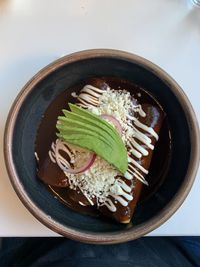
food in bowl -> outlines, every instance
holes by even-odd
[[[170,133],[165,113],[159,103],[144,89],[128,81],[114,77],[91,78],[75,87],[71,96],[66,97],[67,90],[62,93],[51,103],[42,120],[37,135],[35,152],[38,168],[38,177],[46,184],[56,197],[69,207],[79,212],[95,215],[100,215],[114,219],[118,222],[126,224],[130,222],[133,216],[137,205],[145,191],[144,187],[155,185],[155,177],[151,177],[151,171],[153,166],[152,174],[156,176],[159,172],[156,168],[166,168],[170,152]]]
[[[157,66],[145,59],[129,53],[121,51],[103,49],[99,50],[82,51],[64,57],[52,63],[36,74],[24,87],[12,105],[5,128],[4,145],[5,162],[11,182],[19,198],[31,213],[43,224],[66,237],[89,243],[110,244],[129,241],[140,237],[155,229],[169,219],[185,200],[193,184],[199,163],[199,131],[197,119],[191,104],[181,88],[170,76]],[[117,223],[113,220],[102,219],[94,216],[85,216],[84,213],[97,215],[99,211],[92,206],[80,207],[72,196],[74,191],[65,187],[56,187],[47,185],[38,179],[36,161],[33,153],[37,150],[40,165],[47,155],[52,144],[56,139],[56,124],[58,116],[62,116],[62,109],[68,109],[67,103],[77,103],[71,94],[74,90],[77,94],[87,84],[90,77],[102,77],[106,75],[115,79],[105,78],[106,83],[112,88],[118,89],[118,86],[128,91],[137,98],[141,105],[147,103],[158,106],[166,112],[159,134],[159,138],[154,149],[148,174],[145,178],[148,182],[148,186],[143,186],[130,224]],[[140,91],[141,97],[137,96]]]

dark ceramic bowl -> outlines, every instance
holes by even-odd
[[[85,242],[104,244],[125,242],[142,236],[153,230],[165,222],[180,206],[188,194],[194,181],[199,162],[199,132],[197,120],[192,107],[187,97],[176,82],[160,68],[143,58],[125,52],[105,49],[106,50],[94,50],[79,52],[62,58],[45,67],[28,82],[17,97],[10,111],[6,124],[4,149],[7,168],[11,182],[17,194],[23,203],[34,216],[45,225],[54,231],[67,237]],[[147,89],[162,105],[167,115],[171,129],[172,141],[172,157],[168,172],[163,183],[149,199],[138,205],[132,225],[127,226],[80,214],[68,208],[55,199],[44,184],[40,182],[36,175],[36,164],[34,156],[34,144],[37,130],[43,114],[48,106],[57,95],[67,88],[72,86],[89,77],[104,76],[118,76],[127,79]]]

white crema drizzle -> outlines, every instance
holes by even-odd
[[[84,174],[69,174],[66,169],[64,172],[68,179],[69,183],[69,187],[76,190],[78,188],[92,205],[94,205],[94,197],[98,206],[106,205],[110,210],[114,212],[116,211],[116,207],[110,199],[110,195],[111,196],[124,206],[127,206],[129,201],[134,198],[129,194],[132,189],[124,181],[119,178],[115,179],[115,177],[119,174],[117,170],[112,166],[102,159],[97,156],[97,160],[94,162],[93,169],[84,172]],[[71,168],[70,164],[74,161],[74,157],[76,157],[76,153],[75,150],[71,152],[71,144],[69,149],[68,145],[63,141],[58,138],[52,145],[49,154],[50,159],[60,167],[62,168]],[[68,160],[62,156],[64,152],[68,156]],[[106,174],[110,178],[106,180],[105,178]],[[104,172],[108,168],[108,173]],[[81,156],[84,157],[84,152]],[[105,187],[105,182],[107,184]],[[101,176],[104,175],[104,178]]]
[[[158,135],[152,127],[149,127],[141,122],[135,117],[128,114],[126,115],[127,119],[126,123],[133,129],[133,132],[131,137],[129,136],[125,142],[131,148],[130,150],[131,154],[128,159],[129,163],[128,169],[124,177],[130,180],[131,180],[133,175],[134,176],[143,183],[148,185],[148,183],[145,179],[145,175],[148,174],[148,170],[144,168],[136,161],[130,156],[133,155],[137,158],[140,159],[144,156],[148,156],[149,154],[148,150],[146,149],[137,142],[137,140],[139,141],[150,149],[154,151],[154,145],[152,145],[152,139],[143,133],[140,129],[148,133],[157,140],[159,139]],[[88,95],[92,95],[94,94],[93,89],[94,91],[98,90],[99,94],[99,95],[96,96],[96,101],[100,103],[99,98],[105,91],[90,85],[86,85],[81,91],[80,97],[83,102],[87,99],[88,99]],[[146,117],[146,113],[143,110],[141,105],[133,105],[132,108],[134,111],[134,113],[138,113],[141,117]],[[85,107],[90,109],[92,112],[99,113],[94,109],[93,109],[89,106],[86,105]],[[117,117],[116,114],[110,114],[115,116],[120,122],[120,118]],[[139,169],[140,170],[139,175],[137,169]],[[135,168],[131,167],[133,164]],[[110,87],[109,89],[106,91],[110,91]],[[90,102],[89,105],[91,104]]]
[[[125,113],[125,104],[121,102],[122,106],[122,116],[120,116],[121,110],[116,111],[115,108],[111,109],[110,114],[108,113],[109,105],[115,92],[120,99],[116,99],[116,103],[121,100],[120,97],[123,96],[126,103],[129,103],[128,111],[132,110],[137,113],[142,117],[146,117],[146,113],[143,110],[141,105],[135,105],[131,103],[130,95],[127,91],[123,90],[119,93],[115,90],[108,88],[104,90],[97,88],[91,85],[85,85],[78,96],[73,93],[72,95],[77,98],[80,103],[76,104],[91,111],[99,115],[105,113],[115,116],[125,130],[122,133],[122,139],[129,148],[128,159],[128,169],[124,176],[127,180],[132,180],[134,177],[147,185],[149,184],[145,179],[145,175],[147,175],[148,171],[132,157],[134,156],[138,159],[140,159],[144,156],[149,156],[149,151],[137,142],[139,141],[147,147],[152,150],[154,149],[151,138],[144,134],[141,130],[148,133],[158,141],[158,136],[154,129],[142,123],[136,118],[130,114],[130,112]],[[87,175],[91,174],[96,165],[96,160],[90,169],[90,170],[78,175],[65,173],[69,180],[70,188],[76,190],[78,187],[80,190],[92,205],[95,196],[98,206],[105,206],[112,212],[116,212],[117,209],[115,204],[118,202],[123,206],[127,206],[129,202],[133,199],[132,192],[133,187],[128,186],[121,178],[116,178],[116,176],[120,174],[114,171],[109,180],[101,181],[102,173],[96,173],[92,181],[93,185],[91,186],[91,182]],[[56,163],[60,166],[64,166],[68,167],[70,164],[60,153],[62,150],[70,156],[70,152],[67,148],[63,141],[57,139],[55,143],[52,143],[51,149],[49,152],[49,156],[52,162]],[[102,159],[101,160],[100,164],[107,164],[107,168],[114,168]],[[108,103],[104,102],[104,98],[106,98],[106,93],[110,97]],[[107,183],[107,186],[103,186],[103,183]],[[103,166],[102,171],[105,170],[105,166]]]
[[[104,91],[91,85],[85,85],[78,96],[77,97],[80,103],[78,103],[78,105],[85,108],[92,107],[97,107],[99,104],[99,100],[100,94],[101,96],[103,92]]]

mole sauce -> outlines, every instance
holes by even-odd
[[[56,138],[56,127],[57,117],[62,114],[62,108],[68,108],[67,103],[76,103],[76,99],[70,95],[73,92],[79,93],[83,86],[88,83],[84,82],[67,89],[57,96],[47,109],[41,121],[37,134],[35,146],[35,150],[39,158],[38,167],[41,167],[47,155],[52,143]],[[150,186],[143,186],[141,196],[140,194],[139,202],[148,201],[148,199],[158,188],[163,182],[167,173],[171,157],[171,149],[170,128],[166,117],[165,116],[159,135],[159,139],[155,147],[148,175],[145,177]],[[65,187],[59,184],[59,187],[47,185],[53,195],[70,208],[82,213],[93,215],[99,215],[99,211],[93,206],[82,206],[78,204],[78,201],[82,202],[83,195],[77,195],[76,191]],[[157,101],[148,91],[126,80],[114,77],[103,77],[106,83],[113,89],[125,89],[130,92],[132,96],[138,100],[139,104],[150,104],[156,106],[163,110],[159,103]],[[45,171],[49,172],[47,184],[58,176],[63,176],[64,174],[58,167],[53,169],[53,170],[47,166]],[[77,197],[79,198],[77,202]]]

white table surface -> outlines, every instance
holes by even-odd
[[[0,0],[0,149],[0,236],[53,236],[57,235],[37,221],[26,209],[17,197],[9,182],[4,163],[3,154],[3,134],[6,117],[12,102],[24,84],[41,68],[62,55],[81,50],[93,48],[111,48],[125,50],[143,56],[157,64],[169,73],[182,87],[188,96],[196,112],[198,119],[200,118],[200,9],[191,7],[185,0],[65,0]],[[200,235],[200,214],[199,210],[200,196],[199,190],[200,186],[200,171],[198,174],[195,183],[187,199],[177,212],[164,224],[149,235]]]

